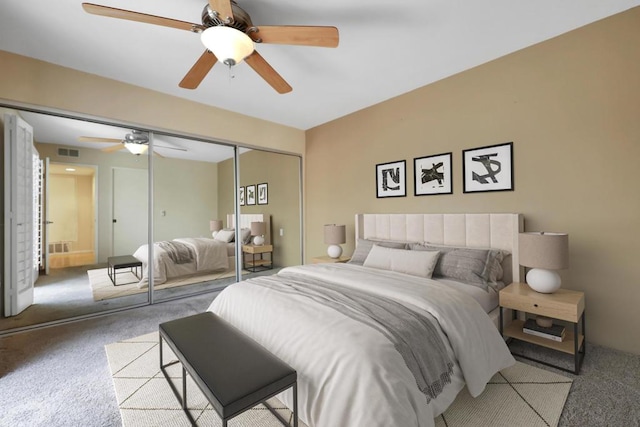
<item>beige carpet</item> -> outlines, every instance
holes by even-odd
[[[435,420],[436,427],[464,427],[501,426],[518,427],[557,426],[565,402],[572,384],[572,379],[519,362],[514,366],[494,376],[481,396],[473,400],[464,389],[447,411]],[[189,422],[159,367],[158,333],[152,333],[143,336],[107,345],[106,352],[124,427],[177,426],[190,426]],[[193,417],[201,426],[221,426],[221,421],[193,382],[188,378],[188,402]],[[281,427],[280,423],[264,406],[260,405],[231,420],[228,425],[236,427]],[[177,364],[168,368],[170,376],[181,391],[181,367]],[[275,398],[270,403],[287,419],[291,419],[292,413]],[[164,363],[176,358],[165,345]]]
[[[119,286],[114,286],[109,277],[107,271],[107,267],[102,269],[87,270],[94,301],[98,301],[130,295],[148,292],[148,288],[138,288],[137,285],[139,281],[131,271],[123,269],[118,271],[116,282]],[[172,279],[164,283],[155,286],[155,290],[158,290],[192,284],[235,276],[235,269],[221,272],[199,275],[187,276],[180,278]]]

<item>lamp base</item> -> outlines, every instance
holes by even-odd
[[[263,236],[255,236],[253,240],[253,244],[256,246],[261,246],[264,244],[265,240]]]
[[[335,259],[339,258],[342,254],[342,250],[341,246],[337,245],[330,245],[329,247],[328,245],[327,253],[329,257]]]
[[[561,285],[561,280],[560,276],[556,271],[543,269],[534,268],[529,271],[526,276],[526,283],[534,290],[541,293],[552,293],[558,290]]]

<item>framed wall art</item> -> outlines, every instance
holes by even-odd
[[[406,197],[406,160],[387,163],[377,164],[376,167],[376,194],[377,198],[394,197]]]
[[[257,201],[258,205],[267,205],[268,203],[268,184],[266,183],[262,183],[257,185]]]
[[[452,181],[452,152],[424,157],[414,158],[414,187],[416,196],[444,194],[453,194]]]
[[[254,185],[247,185],[246,188],[246,205],[256,205],[256,186]]]
[[[243,186],[242,185],[239,189],[239,198],[240,206],[245,206],[245,187]]]
[[[513,152],[513,141],[508,143],[463,150],[463,193],[494,191],[513,191],[514,187]]]

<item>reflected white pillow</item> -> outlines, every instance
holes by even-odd
[[[374,245],[365,260],[363,266],[373,268],[388,270],[402,273],[425,278],[431,278],[434,269],[439,255],[439,251],[413,251],[401,249],[388,248],[376,245]]]
[[[235,230],[231,229],[230,230],[225,229],[218,231],[218,232],[215,237],[214,240],[228,243],[232,241],[234,241],[233,240],[235,236]]]

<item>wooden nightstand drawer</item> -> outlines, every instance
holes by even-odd
[[[511,309],[550,317],[575,323],[579,320],[581,315],[584,310],[584,293],[561,289],[552,294],[544,294],[531,290],[528,285],[521,283],[514,283],[501,291],[499,295],[500,306]]]

